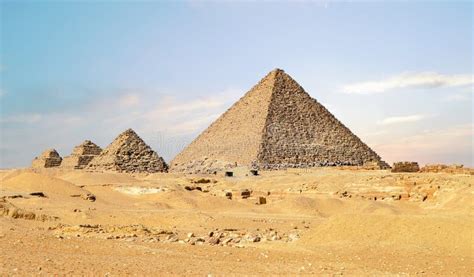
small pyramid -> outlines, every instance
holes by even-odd
[[[96,157],[88,164],[87,169],[123,172],[133,173],[146,172],[150,173],[159,172],[167,172],[168,167],[164,160],[143,141],[131,128],[122,133]]]
[[[49,149],[45,151],[38,157],[34,157],[36,158],[32,161],[32,167],[35,168],[45,168],[56,167],[61,165],[62,159],[58,152],[54,149]]]
[[[329,166],[344,165],[362,165],[375,162],[382,168],[387,168],[388,164],[382,161],[380,157],[340,122],[323,106],[314,99],[295,81],[281,69],[276,69],[268,73],[265,77],[213,123],[188,146],[174,158],[171,164],[172,170],[189,172],[195,165],[212,164],[217,162],[227,165],[257,167],[264,169],[279,169],[295,167]],[[200,171],[209,173],[205,169]]]
[[[64,158],[61,164],[61,167],[79,169],[83,169],[97,156],[102,152],[102,149],[94,143],[89,140],[85,140],[83,143],[75,147],[72,152],[71,155]]]

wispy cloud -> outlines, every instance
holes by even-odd
[[[422,164],[431,163],[463,163],[469,166],[473,166],[472,153],[473,142],[472,141],[474,126],[473,124],[462,124],[444,128],[427,130],[421,131],[417,134],[400,137],[395,137],[391,136],[389,140],[382,144],[374,145],[374,149],[385,159],[392,162],[409,160],[410,161],[417,161]]]
[[[43,117],[41,114],[17,114],[19,115],[14,115],[0,118],[0,123],[5,123],[5,124],[9,123],[24,124],[31,124],[39,122]]]
[[[462,86],[474,84],[474,76],[470,74],[445,75],[434,72],[413,72],[411,73],[402,73],[402,74],[375,81],[369,81],[349,84],[342,87],[342,92],[349,94],[370,94],[383,93],[389,91],[398,89],[419,88],[429,89],[432,88]]]
[[[125,108],[137,106],[140,104],[140,98],[138,94],[132,93],[130,94],[126,94],[119,97],[118,101],[118,105]]]
[[[401,123],[408,123],[417,122],[424,119],[428,117],[427,115],[419,114],[413,114],[415,115],[400,116],[388,117],[376,123],[379,125],[389,125]]]

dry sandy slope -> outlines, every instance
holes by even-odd
[[[465,175],[422,173],[412,174],[393,174],[386,171],[358,171],[331,169],[316,169],[269,172],[263,172],[261,176],[226,178],[215,176],[202,176],[211,182],[199,184],[192,183],[202,177],[170,174],[135,175],[59,170],[23,170],[0,172],[0,196],[4,196],[0,208],[10,207],[37,214],[45,214],[52,217],[45,221],[16,218],[9,213],[0,218],[0,274],[15,274],[21,275],[61,273],[66,274],[181,274],[291,274],[408,275],[434,275],[473,276],[473,176]],[[185,241],[188,233],[193,232],[196,237],[205,237],[212,230],[243,238],[239,243],[230,243],[225,246],[208,244],[192,245]],[[253,190],[252,197],[242,200],[238,193],[243,187]],[[92,193],[97,198],[94,202],[72,195]],[[268,204],[256,206],[256,196],[265,196]],[[206,192],[185,190],[183,186],[199,186]],[[245,241],[249,235],[263,238],[260,242]],[[224,190],[232,190],[233,200],[225,199]],[[28,195],[32,192],[42,191],[47,197],[39,197]],[[271,232],[276,232],[281,238],[273,240]]]

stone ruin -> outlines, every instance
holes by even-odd
[[[36,158],[32,161],[32,167],[35,168],[46,168],[57,167],[61,165],[62,161],[62,159],[58,152],[54,149],[49,149],[45,151],[38,157],[34,157]]]
[[[395,172],[393,173],[400,172],[417,172],[420,170],[419,166],[417,162],[410,162],[407,161],[403,162],[395,162],[393,165],[391,172]]]
[[[420,169],[420,172],[429,173],[442,173],[461,174],[465,174],[474,175],[474,169],[472,168],[464,167],[464,165],[460,164],[447,165],[443,164],[428,164],[426,165]]]
[[[169,169],[164,160],[143,141],[131,128],[122,133],[106,148],[102,151],[100,155],[96,157],[88,164],[87,169],[103,171],[111,171],[133,173],[148,172],[146,173],[165,172]]]
[[[102,152],[102,149],[94,143],[89,140],[86,140],[81,144],[75,147],[72,152],[71,155],[64,158],[61,164],[61,167],[77,169],[83,169],[97,156]]]
[[[208,173],[217,169],[224,171],[229,165],[246,166],[252,169],[274,169],[297,168],[324,166],[362,166],[369,163],[376,164],[382,169],[390,168],[388,164],[382,161],[380,157],[331,114],[326,108],[310,96],[301,86],[282,70],[278,69],[272,71],[215,121],[189,145],[175,157],[171,164],[171,171],[190,173]],[[216,169],[216,165],[224,166]]]

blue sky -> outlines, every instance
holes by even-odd
[[[388,161],[413,160],[422,163],[461,163],[472,166],[473,142],[472,106],[473,77],[473,4],[469,2],[309,2],[229,2],[225,3],[198,1],[179,2],[45,1],[1,1],[0,94],[0,167],[27,166],[33,158],[46,148],[54,147],[65,157],[73,147],[88,138],[105,148],[119,132],[132,127],[160,154],[168,161],[270,70],[281,67],[303,86],[307,92],[322,103],[358,136]]]

